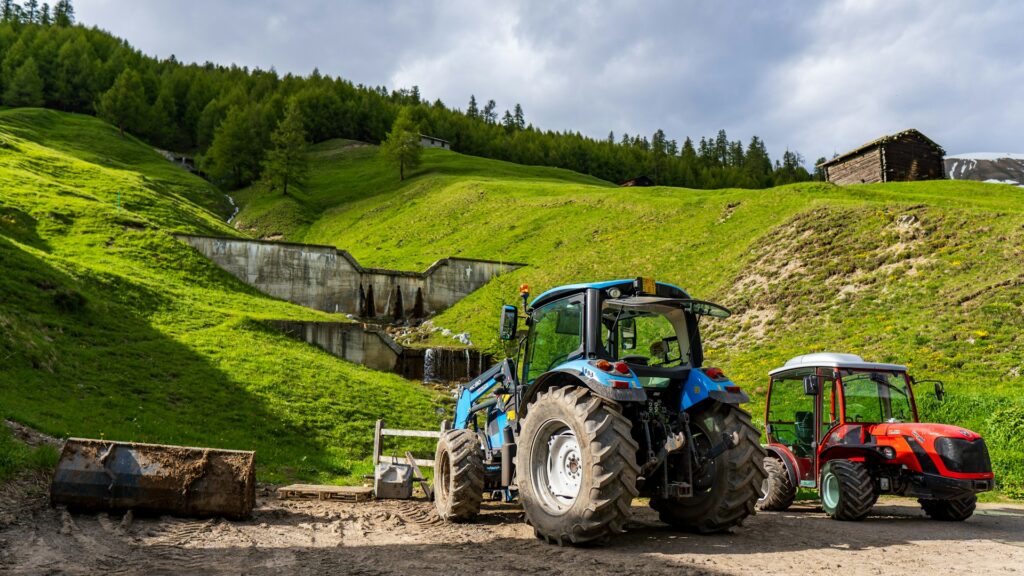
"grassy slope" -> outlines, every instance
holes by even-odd
[[[172,231],[228,235],[237,233],[221,222],[227,205],[222,194],[205,182],[169,164],[149,148],[91,117],[21,109],[0,111],[0,323],[0,416],[12,418],[48,433],[257,450],[261,479],[275,481],[297,478],[330,481],[355,478],[367,471],[373,420],[384,415],[395,425],[434,426],[437,396],[412,382],[345,363],[323,352],[265,329],[257,320],[269,318],[329,319],[334,317],[261,296],[171,237]],[[116,208],[118,190],[122,195],[122,211]]]
[[[765,190],[620,189],[521,166],[518,174],[497,175],[486,160],[431,150],[418,174],[400,186],[393,171],[372,155],[374,148],[339,149],[329,154],[315,153],[311,178],[300,198],[304,220],[264,227],[249,206],[257,206],[266,213],[285,200],[250,190],[240,218],[259,233],[343,247],[367,265],[421,270],[438,258],[450,255],[529,262],[529,267],[495,281],[437,318],[435,324],[473,333],[476,343],[494,347],[497,305],[515,301],[518,284],[527,281],[537,292],[567,282],[647,275],[682,285],[697,297],[721,301],[736,310],[732,319],[706,325],[708,360],[722,367],[755,394],[755,412],[761,411],[766,372],[796,354],[822,350],[851,351],[875,360],[907,362],[919,378],[934,377],[945,379],[951,397],[941,406],[922,393],[923,418],[961,423],[988,434],[1006,493],[1024,497],[1024,428],[1022,332],[1024,325],[1024,192],[1020,188],[959,181],[836,187],[825,184],[804,184]]]

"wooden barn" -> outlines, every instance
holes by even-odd
[[[944,158],[944,149],[916,129],[909,129],[890,135],[884,136],[838,156],[819,165],[825,172],[827,181],[839,185],[885,182],[945,179]]]
[[[620,183],[620,187],[648,187],[655,186],[654,180],[650,177],[642,174],[641,176],[635,177]]]

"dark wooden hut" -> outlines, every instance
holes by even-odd
[[[647,187],[656,186],[654,181],[650,176],[642,175],[625,181],[620,184],[621,187]]]
[[[945,179],[944,158],[945,153],[942,147],[915,129],[909,129],[890,135],[884,136],[838,156],[819,165],[824,171],[828,181],[838,185],[885,182]]]

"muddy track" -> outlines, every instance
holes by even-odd
[[[30,478],[0,486],[0,574],[146,574],[192,573],[215,574],[352,574],[356,575],[431,574],[483,575],[537,573],[572,576],[587,574],[741,574],[847,573],[851,574],[1008,573],[1024,570],[1024,505],[982,504],[978,514],[964,524],[929,521],[912,500],[883,500],[866,522],[852,523],[830,521],[813,506],[798,506],[786,513],[761,513],[730,534],[701,536],[673,532],[638,500],[626,533],[607,547],[561,548],[538,542],[517,506],[487,501],[478,522],[451,525],[438,521],[430,503],[423,501],[387,501],[358,504],[260,499],[252,520],[238,522],[108,514],[74,514],[47,506],[44,478]]]

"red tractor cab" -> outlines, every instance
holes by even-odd
[[[792,504],[798,488],[818,489],[823,508],[829,517],[841,520],[859,520],[865,517],[881,493],[916,497],[929,517],[941,520],[964,520],[973,514],[976,504],[976,493],[993,489],[993,475],[986,445],[978,433],[952,425],[920,423],[913,392],[914,380],[903,365],[866,362],[854,354],[818,353],[795,357],[771,372],[765,419],[767,441],[765,467],[768,474],[758,505],[762,510],[784,510]],[[930,380],[940,401],[945,393],[941,382]]]

